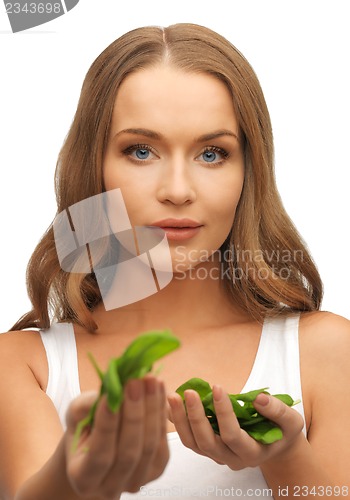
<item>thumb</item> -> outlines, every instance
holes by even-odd
[[[253,404],[257,411],[262,415],[275,423],[282,429],[284,435],[295,435],[301,432],[304,426],[304,422],[302,416],[297,411],[290,407],[274,396],[263,393],[260,393],[253,402]]]

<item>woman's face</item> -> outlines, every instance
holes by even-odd
[[[244,164],[238,125],[229,91],[221,81],[207,74],[189,73],[164,64],[133,73],[124,80],[117,94],[112,119],[110,135],[104,162],[104,181],[106,191],[120,187],[132,226],[160,226],[165,230],[170,248],[174,272],[182,272],[209,258],[223,244],[229,233],[233,223],[244,180]]]

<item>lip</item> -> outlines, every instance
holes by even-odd
[[[186,218],[181,219],[167,218],[169,219],[165,219],[155,222],[152,223],[151,226],[157,226],[163,228],[191,228],[200,227],[203,225],[198,222],[197,221]]]
[[[177,219],[170,218],[157,221],[152,223],[151,226],[161,227],[165,232],[168,240],[182,241],[194,237],[198,233],[203,225],[197,221],[190,219],[185,218],[183,219]]]

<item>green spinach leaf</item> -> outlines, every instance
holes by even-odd
[[[106,393],[108,405],[111,411],[118,412],[123,400],[123,390],[124,386],[128,380],[142,377],[152,370],[154,362],[176,349],[180,346],[180,341],[168,330],[162,331],[150,331],[140,335],[128,346],[120,357],[111,359],[105,373],[101,370],[90,352],[89,357],[101,381],[100,393],[97,399],[90,409],[88,415],[78,423],[73,439],[72,450],[76,450],[81,435],[85,428],[93,426],[96,409],[102,396]]]
[[[232,408],[237,418],[241,428],[245,430],[249,435],[262,444],[271,444],[283,438],[282,430],[276,424],[257,412],[252,403],[260,393],[271,394],[267,391],[268,387],[241,394],[230,394],[228,395],[231,402]],[[214,407],[212,390],[209,383],[199,378],[192,378],[180,386],[176,391],[182,398],[185,405],[184,394],[185,390],[190,389],[195,390],[199,395],[207,417],[215,434],[220,434],[219,427]],[[301,401],[294,401],[290,395],[286,394],[277,394],[273,396],[279,399],[290,407]]]

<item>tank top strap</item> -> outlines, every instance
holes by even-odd
[[[48,365],[48,381],[46,393],[54,403],[64,429],[66,425],[65,419],[68,406],[71,401],[81,393],[80,388],[78,368],[77,351],[73,325],[70,323],[53,323],[49,329],[40,330],[40,334],[46,353]]]
[[[265,319],[263,327],[259,346],[252,371],[243,392],[260,388],[268,387],[268,391],[272,394],[277,394],[286,393],[291,395],[294,400],[301,400],[301,402],[294,407],[302,416],[305,422],[304,410],[302,400],[302,388],[300,370],[299,339],[299,327],[300,313],[281,317],[271,318]]]

